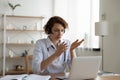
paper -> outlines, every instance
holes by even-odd
[[[1,78],[0,79],[1,80],[49,80],[50,79],[50,75],[45,75],[45,76],[34,74],[29,74],[31,75],[25,74],[21,74],[23,75],[7,75]]]
[[[21,75],[7,75],[1,78],[0,79],[1,80],[22,80],[23,78],[29,76],[27,74],[23,74]]]
[[[49,80],[50,79],[50,75],[45,75],[45,76],[33,74],[30,75],[24,79],[27,80]]]

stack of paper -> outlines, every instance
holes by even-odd
[[[21,75],[7,75],[1,78],[0,79],[1,80],[22,80],[23,78],[29,76],[27,74],[23,74]]]
[[[0,79],[1,80],[49,80],[50,79],[50,75],[45,75],[45,76],[34,74],[29,74],[31,75],[25,74],[21,74],[23,75],[7,75],[1,78]]]
[[[24,79],[27,80],[49,80],[50,78],[50,76],[48,75],[44,76],[40,75],[32,74],[30,75]]]

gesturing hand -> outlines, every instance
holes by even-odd
[[[80,42],[78,39],[72,43],[70,48],[71,52],[73,50],[81,44],[84,40],[83,38]]]
[[[56,53],[60,54],[64,52],[67,48],[67,44],[64,42],[59,45],[57,47]]]

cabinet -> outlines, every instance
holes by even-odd
[[[3,29],[2,27],[3,35],[3,42],[1,43],[3,47],[3,69],[2,73],[3,75],[8,74],[14,74],[21,73],[25,73],[25,69],[24,69],[25,66],[24,61],[25,63],[25,59],[24,57],[26,54],[31,55],[33,51],[34,45],[37,40],[41,38],[44,38],[45,36],[45,32],[44,34],[43,28],[44,20],[45,18],[41,16],[23,16],[13,15],[15,16],[9,15],[4,15],[2,16],[3,20]],[[18,65],[20,65],[24,68],[22,70],[16,70],[16,66]]]

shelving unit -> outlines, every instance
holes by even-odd
[[[12,70],[5,71],[5,74],[8,74],[6,75],[11,74],[21,74],[26,73],[26,69],[20,70],[14,69],[10,69]],[[21,59],[25,60],[25,57],[17,56],[13,57],[6,57],[6,60],[14,60],[12,61],[17,60],[19,59],[20,61]],[[25,62],[24,63],[25,65]]]
[[[14,63],[18,60],[22,60],[23,59],[25,63],[25,58],[23,57],[21,57],[26,50],[29,56],[29,53],[31,56],[33,49],[34,45],[37,40],[41,38],[42,38],[46,37],[44,35],[44,30],[42,29],[44,22],[44,17],[40,16],[25,16],[13,15],[15,16],[9,15],[4,15],[2,16],[3,20],[3,30],[2,28],[3,34],[3,42],[1,43],[0,44],[3,45],[3,70],[2,75],[11,74],[19,74],[27,72],[24,69],[19,71],[14,68],[9,68],[10,64],[11,65],[16,66],[14,65],[19,65],[18,61],[17,64],[8,63],[7,62],[11,60],[14,61],[13,63]],[[10,70],[6,70],[8,67],[9,69]],[[21,65],[23,64],[20,64],[20,66]]]

